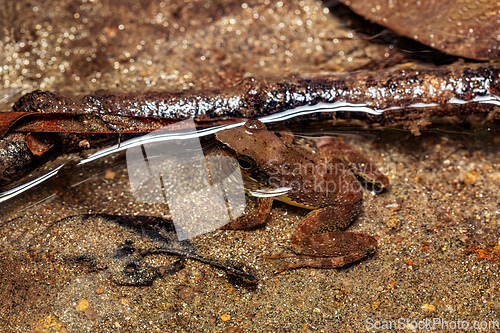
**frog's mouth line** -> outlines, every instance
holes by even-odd
[[[273,188],[262,182],[260,182],[254,178],[248,170],[241,169],[245,187],[245,192],[250,196],[260,198],[274,198],[274,199],[296,207],[312,210],[318,209],[320,207],[317,207],[300,203],[290,198],[287,194],[293,188],[285,187]]]

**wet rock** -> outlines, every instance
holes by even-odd
[[[480,60],[491,60],[500,57],[500,8],[496,0],[488,1],[467,1],[463,0],[443,1],[397,0],[393,1],[375,0],[340,0],[355,12],[371,21],[389,28],[399,34],[408,37],[446,53],[463,57]]]

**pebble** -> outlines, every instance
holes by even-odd
[[[230,320],[231,318],[232,317],[228,314],[226,313],[222,315],[220,316],[222,317],[220,317],[222,321],[226,322]]]
[[[76,310],[80,312],[84,312],[89,306],[89,302],[85,299],[80,299],[79,301],[78,299]]]
[[[434,305],[430,304],[423,304],[421,308],[423,311],[428,312],[434,312],[436,309]]]

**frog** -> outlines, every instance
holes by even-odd
[[[264,224],[275,200],[306,209],[310,211],[297,226],[291,238],[290,245],[293,254],[278,254],[262,256],[267,259],[286,258],[297,259],[279,267],[275,272],[306,267],[319,268],[333,268],[342,267],[361,260],[375,252],[378,246],[376,238],[367,234],[345,231],[356,219],[360,213],[363,200],[363,191],[361,181],[372,184],[376,188],[382,191],[389,187],[389,178],[382,173],[366,158],[353,148],[339,139],[328,136],[318,138],[315,151],[294,143],[293,138],[288,134],[283,135],[268,130],[265,124],[256,119],[245,122],[244,126],[218,131],[214,136],[223,154],[236,159],[245,183],[245,191],[258,199],[257,209],[253,212],[234,218],[221,229],[252,229]],[[258,196],[263,191],[271,196]]]

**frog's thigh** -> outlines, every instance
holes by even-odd
[[[233,220],[220,229],[248,229],[256,227],[263,224],[266,220],[271,210],[272,206],[273,198],[259,198],[257,208],[252,211],[245,214]]]
[[[327,207],[311,211],[299,224],[294,233],[291,241],[293,246],[299,246],[314,235],[330,231],[337,231],[345,229],[352,223],[359,213],[361,202],[360,200],[353,202],[344,202],[340,201],[336,206]]]

